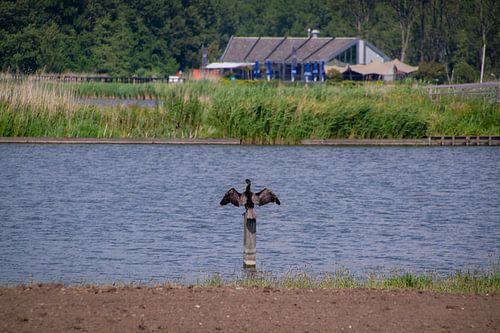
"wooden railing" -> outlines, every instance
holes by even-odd
[[[500,82],[486,82],[488,83],[476,84],[469,84],[447,85],[443,85],[427,86],[426,88],[428,92],[429,98],[432,100],[439,100],[443,96],[450,96],[476,97],[492,99],[500,103]]]
[[[306,139],[302,140],[300,144],[307,145],[342,146],[500,146],[500,136],[430,136],[430,137],[418,139],[319,139],[321,140]]]
[[[23,75],[25,74],[14,74],[10,77],[15,80],[23,80],[27,78],[37,81],[51,81],[74,82],[109,82],[132,83],[138,83],[161,82],[169,82],[169,78],[145,77],[125,77],[121,76],[119,77],[103,75],[79,75],[57,74]]]

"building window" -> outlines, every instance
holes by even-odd
[[[334,58],[341,62],[348,64],[357,64],[357,45],[353,45],[353,46],[343,52],[336,57]]]

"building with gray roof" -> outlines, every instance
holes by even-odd
[[[350,65],[367,64],[375,60],[383,62],[392,60],[372,44],[365,40],[357,38],[348,38],[318,37],[318,32],[313,30],[313,34],[309,37],[232,37],[218,63],[209,64],[206,68],[210,69],[229,70],[234,71],[238,77],[249,79],[257,76],[256,69],[262,66],[263,70],[271,79],[292,80],[298,80],[307,79],[309,74],[311,80],[321,79],[321,72],[325,65],[335,64],[340,65]],[[292,75],[293,68],[296,74]]]

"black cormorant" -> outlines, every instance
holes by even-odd
[[[232,188],[226,192],[223,198],[220,203],[220,205],[225,205],[231,203],[236,206],[244,205],[246,210],[243,214],[247,213],[247,219],[255,219],[256,217],[254,206],[256,204],[260,206],[273,202],[274,202],[280,206],[280,202],[277,196],[269,189],[265,188],[257,193],[253,193],[250,188],[251,186],[251,182],[248,178],[245,181],[247,185],[246,189],[243,193],[239,193],[235,188]]]

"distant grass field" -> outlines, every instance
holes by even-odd
[[[500,135],[500,104],[477,99],[445,98],[438,102],[430,102],[423,88],[410,83],[404,84],[318,85],[314,86],[235,82],[199,82],[171,85],[163,83],[140,84],[96,83],[46,83],[27,80],[18,82],[1,79],[0,84],[0,136],[127,138],[239,138],[245,143],[274,144],[295,144],[304,139],[357,138],[363,139],[404,138],[419,138],[432,135]],[[147,109],[134,106],[101,108],[77,104],[77,97],[158,99],[164,101],[161,105]]]

